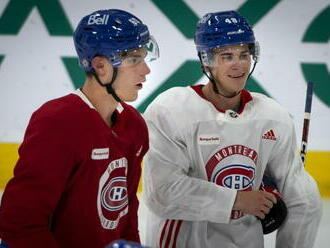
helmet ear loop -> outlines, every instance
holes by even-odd
[[[114,82],[116,78],[118,73],[118,69],[117,67],[113,67],[113,73],[112,78],[110,82],[105,84],[103,83],[102,83],[94,69],[93,67],[91,71],[96,80],[101,86],[106,88],[108,94],[111,94],[117,102],[121,102],[122,101],[116,93],[113,88],[112,85]]]
[[[254,62],[252,69],[248,76],[247,81],[250,78],[254,70],[259,59],[259,55],[260,51],[259,43],[257,42],[254,44],[250,44],[249,46],[250,52],[252,55]]]
[[[201,54],[202,53],[198,52],[198,56],[201,64],[201,69],[204,75],[206,75],[206,76],[210,81],[212,84],[213,89],[215,92],[215,93],[219,94],[219,92],[216,86],[216,83],[214,78],[211,72],[209,70],[209,74],[206,72],[205,67],[202,61]]]
[[[257,59],[254,59],[254,62],[253,67],[247,78],[247,80],[250,78],[255,68],[257,63]]]

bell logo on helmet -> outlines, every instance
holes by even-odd
[[[91,25],[95,24],[98,25],[106,25],[108,21],[109,17],[108,13],[107,15],[103,15],[102,17],[98,14],[94,14],[96,15],[91,15],[88,20],[88,23],[86,24]]]

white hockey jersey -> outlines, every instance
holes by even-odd
[[[256,217],[231,210],[238,190],[259,190],[264,172],[273,178],[288,208],[288,218],[277,234],[276,248],[312,248],[321,216],[321,202],[315,180],[305,171],[297,150],[294,125],[289,115],[278,103],[264,95],[243,90],[241,97],[241,108],[237,113],[231,110],[221,111],[203,97],[201,85],[189,87],[175,87],[159,95],[149,106],[144,115],[149,129],[150,141],[150,149],[145,158],[143,182],[144,201],[150,210],[147,214],[145,235],[141,238],[151,247],[204,248],[259,248],[264,247],[262,228],[260,222]]]

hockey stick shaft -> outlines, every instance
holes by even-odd
[[[304,121],[303,125],[302,140],[301,151],[300,153],[303,164],[305,165],[306,154],[307,152],[308,137],[310,121],[311,111],[312,104],[313,90],[314,85],[313,82],[308,82],[307,84],[307,88],[305,106]]]

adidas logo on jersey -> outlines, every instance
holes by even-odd
[[[265,139],[274,140],[274,141],[278,139],[275,137],[275,134],[273,130],[272,129],[268,131],[262,135],[262,139]]]

